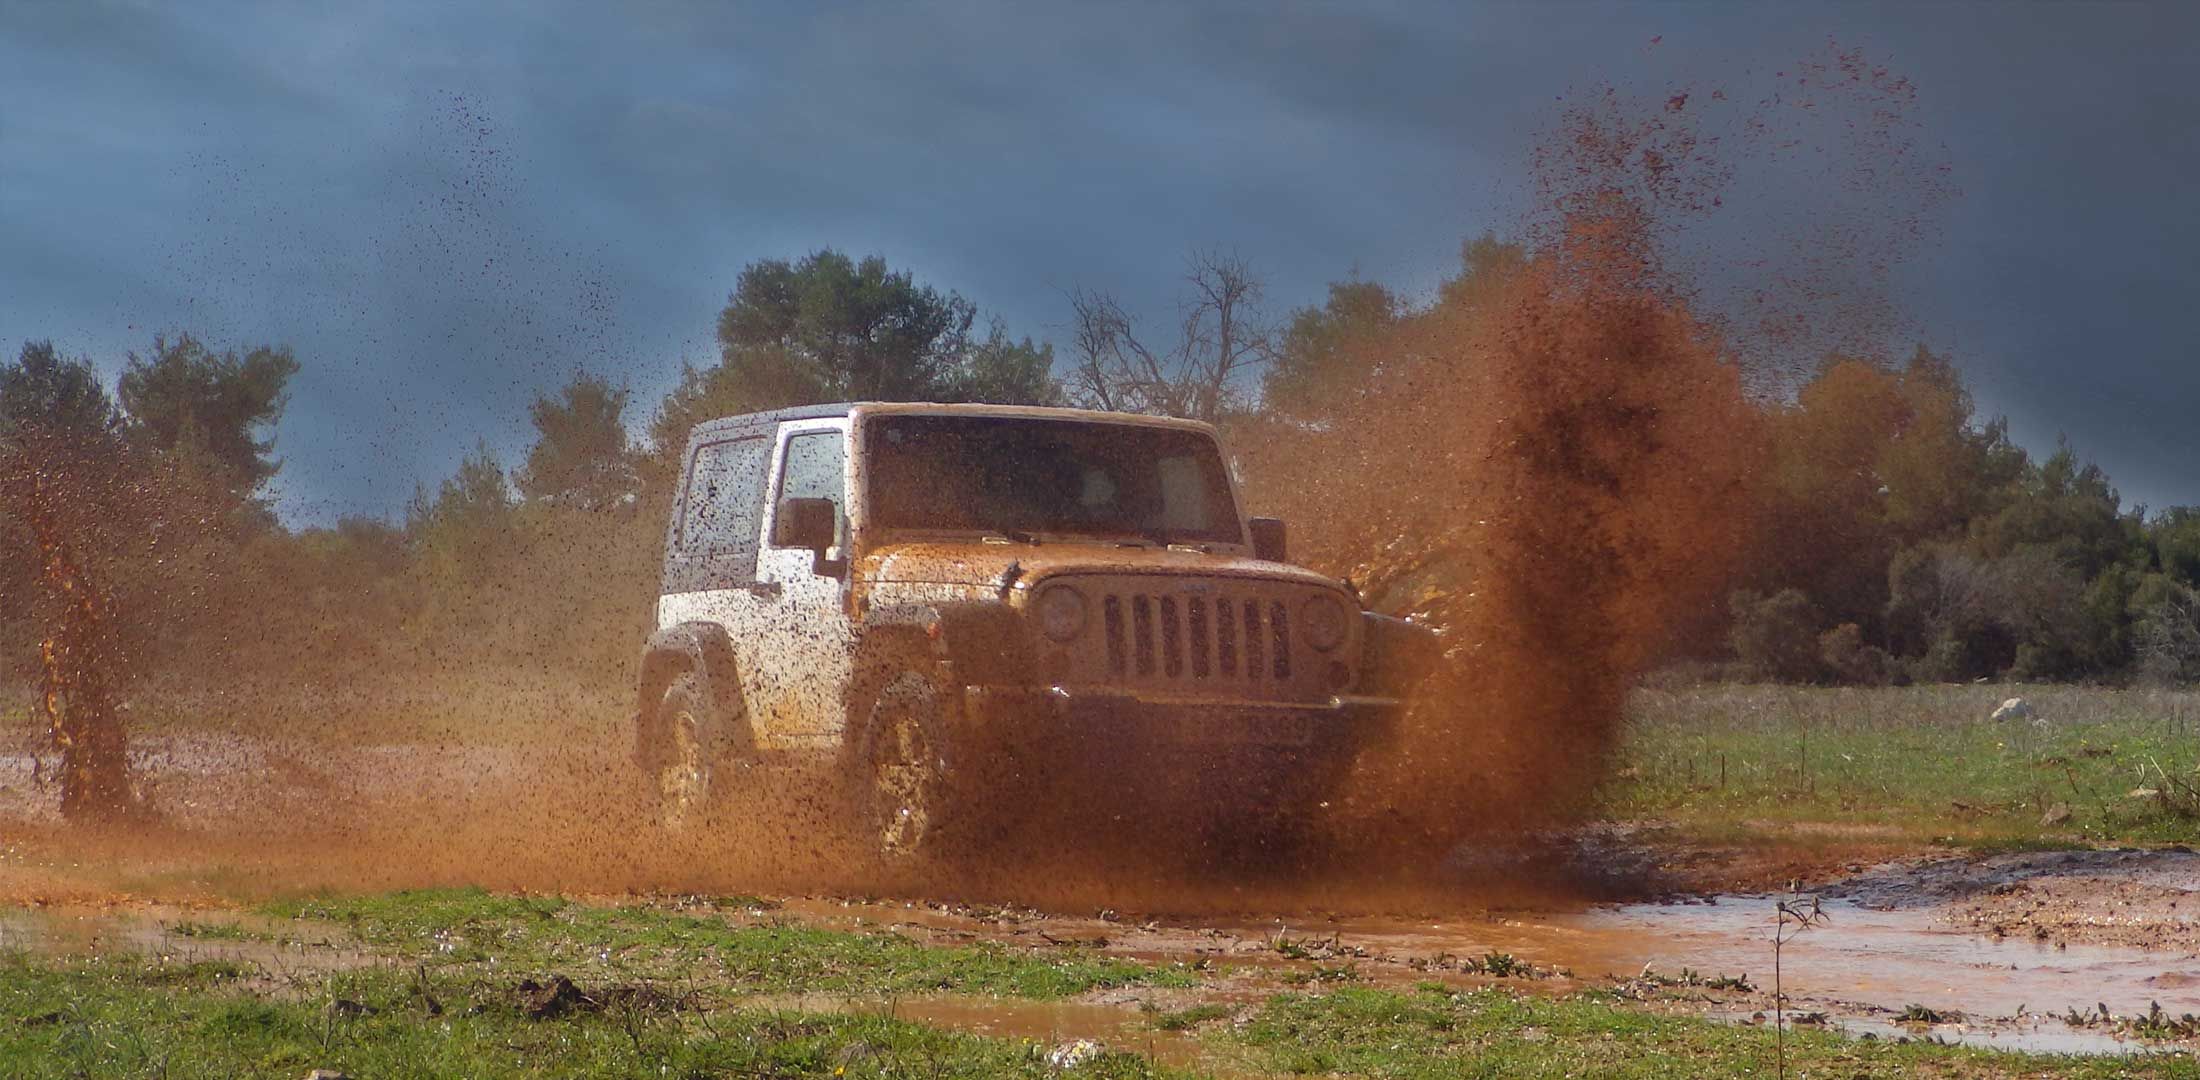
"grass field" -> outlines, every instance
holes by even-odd
[[[1789,833],[1804,825],[1869,826],[1897,839],[1985,846],[2102,843],[2188,843],[2200,840],[2200,693],[2068,687],[1975,685],[1870,689],[1732,686],[1637,692],[1617,770],[1602,792],[1602,812],[1614,818],[1663,820],[1712,837]],[[2038,721],[1991,721],[1996,704],[2020,695],[2038,711]]]
[[[1048,1062],[1049,1042],[978,1037],[894,1018],[896,994],[1058,998],[1106,988],[1162,992],[1181,1007],[1136,1021],[1197,1043],[1229,1075],[1749,1077],[1770,1074],[1774,1050],[1769,1030],[1649,1013],[1595,989],[1552,998],[1509,989],[1382,989],[1345,985],[1320,993],[1281,989],[1248,1002],[1243,991],[1181,1008],[1233,973],[1083,957],[1074,950],[923,946],[891,936],[754,924],[753,908],[736,917],[650,906],[602,906],[464,890],[286,901],[263,909],[272,919],[225,935],[281,935],[291,915],[304,935],[341,931],[369,948],[374,962],[347,970],[270,972],[253,964],[116,954],[87,958],[0,955],[0,1075],[15,1077],[145,1076],[167,1078],[298,1077],[317,1067],[361,1077],[1153,1077],[1179,1075],[1122,1045],[1067,1068]],[[2074,1059],[1993,1054],[1923,1043],[1848,1040],[1818,1032],[1790,1032],[1788,1054],[1794,1075],[1858,1077],[2027,1075],[2063,1077],[2200,1076],[2191,1058]],[[765,995],[792,989],[846,994],[876,1005],[846,1013],[795,1012]]]

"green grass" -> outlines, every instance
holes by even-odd
[[[988,944],[958,947],[930,947],[893,934],[844,932],[783,924],[742,926],[719,917],[636,907],[598,907],[557,898],[499,895],[473,889],[415,891],[384,895],[301,898],[276,902],[261,909],[267,915],[342,923],[363,941],[410,960],[440,966],[488,963],[567,972],[576,979],[597,971],[649,977],[692,977],[703,972],[713,984],[753,993],[811,992],[864,995],[948,992],[1047,999],[1124,986],[1189,987],[1197,981],[1189,967],[1141,964],[1077,950],[1037,953]]]
[[[1047,1064],[1047,1044],[972,1036],[893,1019],[890,1006],[821,1014],[773,1008],[754,995],[767,990],[868,998],[931,990],[1049,996],[1120,984],[1193,985],[1184,971],[1004,949],[931,949],[894,938],[782,927],[738,927],[714,918],[462,890],[286,901],[277,912],[350,924],[384,959],[364,969],[275,973],[253,965],[127,955],[69,959],[0,955],[0,1077],[136,1076],[169,1078],[296,1077],[326,1067],[364,1078],[457,1077],[1153,1077],[1175,1075],[1134,1054],[1110,1053],[1068,1071]],[[1231,1024],[1246,1007],[1196,999],[1150,1018],[1156,1029],[1190,1032],[1236,1072],[1401,1078],[1483,1076],[1740,1077],[1769,1075],[1774,1053],[1770,1031],[1648,1011],[1590,991],[1559,999],[1504,988],[1458,992],[1432,982],[1411,993],[1342,985],[1274,995]],[[2020,1056],[1931,1045],[1851,1040],[1810,1030],[1788,1035],[1792,1075],[1856,1077],[1939,1076],[2200,1077],[2192,1057],[2124,1059]],[[562,1010],[543,1009],[539,986],[567,973],[581,990]]]
[[[1396,1078],[1511,1077],[1638,1077],[1655,1080],[1683,1077],[1762,1077],[1774,1074],[1775,1046],[1771,1030],[1642,1012],[1584,999],[1548,999],[1491,989],[1458,994],[1432,985],[1412,994],[1350,987],[1319,996],[1288,994],[1271,998],[1242,1030],[1230,1036],[1252,1052],[1255,1065],[1275,1072]],[[1818,1077],[2003,1076],[2103,1077],[2126,1076],[2200,1077],[2200,1065],[2190,1057],[2131,1060],[2014,1055],[1917,1043],[1853,1040],[1828,1032],[1788,1031],[1789,1075]]]
[[[2157,768],[2179,782],[2200,784],[2200,694],[2065,687],[1966,686],[1859,689],[1715,686],[1681,691],[1638,691],[1616,775],[1602,790],[1603,812],[1615,818],[1664,820],[1711,837],[1809,824],[1877,828],[1897,840],[1954,842],[1992,848],[2112,842],[2177,843],[2200,841],[2200,817],[2165,800],[2131,797],[2133,789],[2164,787]],[[2022,695],[2039,710],[2043,723],[1989,721],[1996,703]]]
[[[182,1080],[303,1076],[313,1068],[333,1068],[361,1078],[644,1077],[1043,1077],[1061,1074],[1046,1065],[1043,1046],[962,1035],[872,1015],[798,1015],[759,1009],[702,1007],[672,999],[631,997],[549,1018],[532,1018],[508,985],[489,980],[451,981],[380,971],[321,976],[256,990],[156,961],[110,958],[67,965],[45,965],[0,957],[0,1074],[11,1078],[148,1077]],[[1133,1054],[1107,1054],[1075,1071],[1081,1077],[1140,1078],[1167,1075]]]

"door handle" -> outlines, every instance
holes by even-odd
[[[761,599],[776,599],[780,597],[783,587],[777,582],[768,582],[760,581],[742,584],[741,588],[755,596]]]

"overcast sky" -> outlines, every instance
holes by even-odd
[[[1013,332],[1064,341],[1069,287],[1107,288],[1159,321],[1189,247],[1230,248],[1267,273],[1277,310],[1320,301],[1325,282],[1355,274],[1423,294],[1455,266],[1461,237],[1518,222],[1528,146],[1564,97],[1607,83],[1634,88],[1746,78],[1841,42],[1909,76],[1918,87],[1919,123],[1963,194],[1947,204],[1935,246],[1902,270],[1898,283],[1920,340],[1961,360],[1983,403],[2037,451],[2064,433],[2136,502],[2200,504],[2200,183],[2200,97],[2193,60],[2200,4],[1908,3],[1804,9],[1786,4],[1069,5],[375,4],[339,7],[0,2],[0,344],[47,338],[113,372],[157,332],[189,331],[218,346],[289,342],[304,365],[278,435],[280,508],[292,523],[397,512],[417,481],[444,477],[479,439],[513,462],[528,443],[525,403],[582,366],[628,382],[643,420],[687,360],[713,359],[712,320],[745,262],[826,247],[878,255],[1005,318]]]

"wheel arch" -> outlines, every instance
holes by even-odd
[[[636,720],[638,751],[646,751],[661,722],[657,712],[666,689],[683,673],[697,673],[704,693],[714,709],[729,713],[745,712],[738,669],[730,634],[722,624],[692,620],[659,630],[651,635],[644,647],[637,696]]]
[[[1011,683],[1027,680],[1035,669],[1028,624],[1019,611],[992,599],[942,602],[883,605],[869,611],[857,631],[856,670],[860,672],[882,654],[903,657],[918,655],[947,664],[955,682],[966,684]]]

